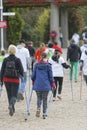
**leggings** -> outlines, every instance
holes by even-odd
[[[56,86],[56,88],[53,93],[53,97],[56,97],[57,87],[58,89],[58,94],[61,94],[62,90],[63,78],[64,77],[54,77],[55,82]]]
[[[36,91],[37,97],[37,109],[39,109],[40,111],[41,107],[42,101],[43,103],[43,114],[46,114],[47,108],[47,99],[49,91]]]

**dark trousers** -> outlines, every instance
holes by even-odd
[[[87,75],[84,75],[84,79],[86,83],[87,86]]]
[[[56,88],[53,93],[53,97],[56,97],[57,87],[58,89],[58,94],[61,94],[62,90],[63,78],[64,77],[54,77],[55,82],[56,86]]]
[[[41,105],[43,101],[43,114],[46,114],[47,110],[47,99],[49,91],[36,91],[37,97],[37,109],[41,109]]]
[[[7,93],[9,105],[11,104],[14,105],[16,101],[19,87],[19,84],[13,83],[7,83],[6,81],[5,85]]]

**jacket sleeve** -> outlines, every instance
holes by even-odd
[[[0,82],[3,84],[4,70],[5,72],[6,62],[6,58],[5,58],[2,63],[1,72],[0,78]]]
[[[36,77],[36,72],[37,64],[35,64],[34,69],[32,73],[32,74],[31,78],[33,82],[35,81]]]
[[[24,73],[23,66],[20,59],[18,57],[17,64],[17,65],[19,72],[20,75],[23,76],[23,71]]]
[[[31,64],[31,60],[30,53],[26,47],[26,59],[27,65],[27,69],[29,69]]]
[[[48,75],[49,81],[51,85],[51,87],[54,82],[53,73],[52,74],[52,69],[51,65],[48,65]]]

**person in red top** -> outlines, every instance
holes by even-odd
[[[44,51],[46,51],[46,48],[44,43],[40,44],[40,47],[36,50],[35,54],[35,58],[37,61],[38,63],[41,59],[41,56]]]
[[[62,55],[63,52],[62,49],[60,46],[58,46],[57,42],[54,42],[53,48],[56,49],[58,49]]]

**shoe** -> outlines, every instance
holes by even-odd
[[[43,115],[43,119],[46,119],[47,115]]]
[[[77,80],[75,80],[75,83],[77,83]]]
[[[37,110],[36,113],[36,117],[40,117],[40,110]]]
[[[24,98],[23,93],[19,93],[20,99],[23,100],[24,100]]]
[[[58,97],[58,99],[62,100],[62,99],[61,95],[56,96]]]
[[[55,97],[53,97],[53,103],[55,101]]]
[[[14,112],[12,105],[9,105],[8,109],[9,107],[9,115],[12,116],[13,116]]]

